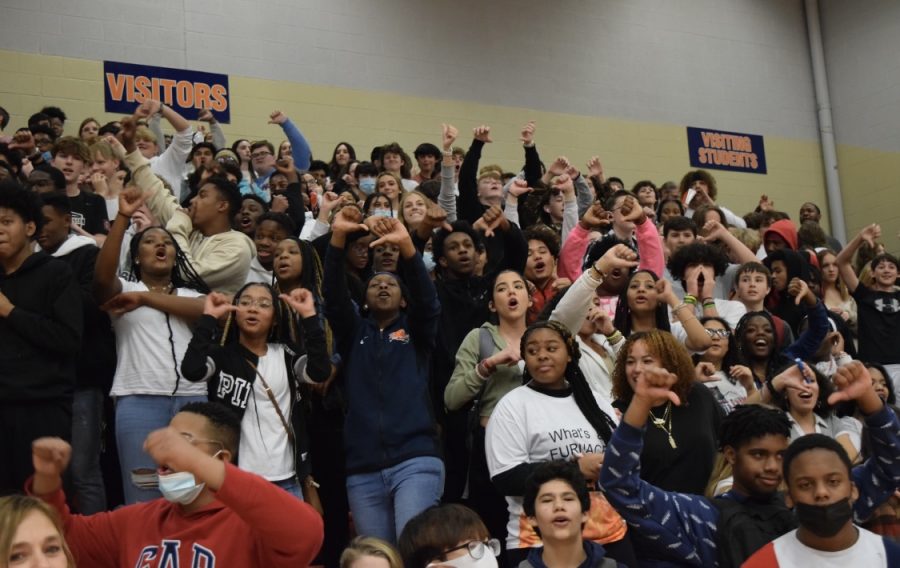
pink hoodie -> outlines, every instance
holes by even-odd
[[[567,278],[574,282],[582,274],[582,261],[589,245],[590,232],[578,223],[568,236],[561,250],[557,269],[558,277]],[[655,224],[648,220],[641,224],[635,224],[635,235],[640,255],[639,270],[652,270],[659,278],[663,275],[665,264],[661,241]]]

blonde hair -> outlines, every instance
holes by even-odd
[[[482,167],[479,171],[478,175],[477,180],[480,181],[484,178],[490,177],[498,180],[502,180],[502,176],[504,171],[499,165],[495,164],[490,164]]]
[[[0,561],[5,566],[8,561],[16,531],[28,515],[35,511],[41,513],[51,521],[59,535],[61,547],[67,559],[67,568],[75,568],[74,558],[68,546],[56,511],[41,500],[33,497],[20,495],[15,495],[0,498]]]
[[[158,144],[157,137],[148,127],[144,126],[138,126],[136,130],[135,136],[135,140],[139,140],[150,141]]]
[[[112,146],[105,140],[99,140],[93,143],[89,148],[90,154],[92,161],[97,154],[98,154],[107,160],[114,160],[118,161],[119,159],[113,150]]]
[[[412,196],[416,196],[420,197],[424,200],[426,209],[435,203],[427,196],[419,190],[412,190],[407,192],[402,193],[398,207],[398,218],[404,225],[408,227],[408,221],[404,218],[403,206],[406,200]]]
[[[743,244],[751,251],[755,253],[758,250],[762,243],[759,231],[754,229],[734,227],[730,227],[728,230]]]
[[[352,540],[348,546],[343,552],[340,558],[340,568],[349,568],[359,559],[365,556],[370,556],[380,558],[387,560],[390,568],[403,568],[403,563],[397,550],[388,543],[380,539],[373,537],[357,537]]]

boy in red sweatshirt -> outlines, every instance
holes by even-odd
[[[240,423],[227,409],[214,403],[191,403],[175,416],[168,427],[150,433],[143,447],[159,466],[160,490],[165,498],[88,516],[73,515],[69,512],[61,486],[61,476],[71,458],[71,446],[59,438],[40,438],[33,443],[34,476],[26,485],[27,492],[44,500],[58,511],[63,522],[66,538],[78,565],[96,567],[134,566],[138,568],[177,567],[286,567],[309,566],[323,541],[323,522],[313,508],[260,477],[239,469],[231,463],[238,448]]]

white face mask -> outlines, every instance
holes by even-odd
[[[393,211],[390,209],[376,208],[372,211],[371,216],[377,217],[381,217],[392,218],[393,216]]]
[[[205,483],[197,484],[194,475],[189,472],[177,472],[169,474],[161,474],[158,476],[159,482],[159,489],[165,499],[171,502],[187,505],[195,501],[205,487]]]
[[[422,256],[423,262],[428,272],[432,272],[436,268],[436,264],[433,255],[432,251],[425,251]]]

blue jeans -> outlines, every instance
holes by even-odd
[[[444,486],[444,466],[442,461],[435,457],[417,457],[377,472],[351,475],[347,477],[347,494],[356,530],[360,535],[377,537],[394,544],[408,521],[413,517],[431,506],[438,504]]]
[[[302,501],[304,500],[302,489],[296,477],[292,477],[284,480],[276,481],[271,482],[275,485],[278,486],[293,496]]]
[[[153,431],[167,426],[174,415],[178,413],[182,407],[191,402],[206,402],[206,395],[187,396],[129,395],[116,398],[116,437],[121,469],[124,495],[126,504],[149,501],[161,497],[161,493],[157,490],[139,488],[132,483],[131,472],[139,468],[157,469],[157,465],[143,450],[143,444],[149,434]]]
[[[99,388],[76,389],[73,400],[72,455],[70,469],[76,494],[78,511],[82,514],[89,515],[106,510],[106,498],[104,481],[100,467],[100,458],[102,434],[102,425],[104,394]]]

